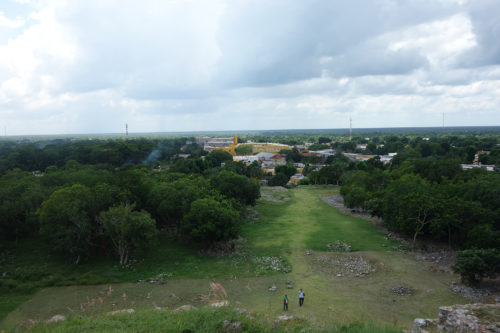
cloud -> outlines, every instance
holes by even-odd
[[[25,20],[21,18],[18,17],[14,19],[10,19],[6,17],[4,12],[2,11],[0,11],[0,29],[1,27],[12,28],[18,28],[22,27],[25,23]]]
[[[494,106],[499,105],[500,47],[496,40],[500,32],[496,17],[500,7],[495,0],[475,1],[450,0],[434,1],[411,0],[405,1],[380,0],[376,1],[276,0],[233,1],[153,0],[140,1],[40,0],[9,2],[0,16],[0,66],[0,126],[8,126],[13,133],[121,132],[127,121],[132,131],[251,129],[336,127],[345,126],[348,112],[355,116],[357,126],[423,126],[435,123],[436,115],[446,112],[457,116],[449,119],[457,125],[500,123],[500,117]]]

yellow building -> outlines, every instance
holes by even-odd
[[[218,147],[212,149],[214,150],[222,150],[227,152],[234,156],[236,155],[235,149],[238,144],[238,138],[236,134],[233,139],[233,143],[229,144],[229,146],[227,147]]]

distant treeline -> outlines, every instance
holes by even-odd
[[[75,161],[81,164],[107,164],[118,167],[126,163],[137,164],[153,162],[157,160],[166,160],[178,154],[188,139],[184,138],[176,139],[161,139],[155,140],[148,139],[126,140],[103,140],[73,141],[60,139],[48,141],[30,142],[22,142],[18,143],[10,141],[0,142],[0,173],[17,168],[28,171],[43,170],[50,166],[61,167],[69,161]]]

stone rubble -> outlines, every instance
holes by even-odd
[[[135,312],[135,310],[133,309],[124,309],[120,310],[117,310],[109,312],[110,315],[113,315],[126,313],[131,314]]]
[[[414,320],[413,332],[418,333],[423,333],[436,330],[447,332],[463,332],[496,333],[500,332],[500,322],[495,320],[500,316],[500,304],[466,304],[464,305],[444,306],[439,308],[439,315],[438,319],[423,319],[419,318]]]
[[[471,301],[476,303],[485,302],[485,299],[489,299],[494,301],[496,303],[500,303],[500,294],[491,292],[491,290],[482,288],[475,288],[463,285],[460,285],[453,281],[450,286],[451,290],[456,293],[461,295]]]
[[[316,258],[316,262],[320,270],[325,271],[333,276],[342,277],[362,277],[372,273],[376,272],[376,269],[371,266],[370,263],[361,256],[350,255],[348,256],[337,256],[321,255]]]
[[[291,267],[286,261],[283,257],[277,257],[272,256],[268,257],[257,257],[253,258],[253,261],[259,265],[259,270],[264,271],[274,271],[287,273],[291,272]]]
[[[345,242],[338,240],[334,241],[336,242],[326,244],[326,246],[329,251],[340,252],[351,252],[351,245]]]
[[[162,285],[166,283],[166,279],[171,278],[173,275],[173,273],[161,273],[156,276],[145,280],[138,280],[137,284],[138,283],[140,284],[145,283],[154,284],[158,284]]]
[[[220,301],[216,301],[211,303],[210,306],[215,307],[220,307],[227,306],[229,305],[229,301],[227,300],[224,300]]]
[[[52,323],[56,322],[65,321],[66,319],[66,317],[62,315],[58,314],[56,314],[46,321],[48,323]]]
[[[247,318],[252,320],[256,318],[248,311],[246,309],[236,308],[235,311],[240,314],[244,314],[246,317]]]
[[[232,322],[228,320],[224,320],[222,326],[222,331],[225,332],[239,332],[246,331],[246,328],[244,324],[238,321],[234,322]]]
[[[173,312],[186,311],[193,310],[197,310],[197,308],[193,306],[188,304],[189,305],[184,305],[179,307],[172,311]]]
[[[412,295],[415,291],[416,289],[411,287],[401,286],[397,286],[395,287],[391,287],[390,289],[392,293],[402,296],[407,295]]]
[[[451,267],[455,264],[455,255],[454,251],[446,249],[432,249],[429,251],[414,251],[415,258],[419,261],[426,262],[424,263],[428,264],[431,270],[440,271],[449,273],[453,272]]]

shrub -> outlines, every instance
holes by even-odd
[[[456,263],[453,267],[454,272],[460,274],[463,281],[469,284],[478,284],[484,277],[495,278],[500,271],[500,251],[497,249],[471,249],[462,251],[456,253]]]
[[[191,205],[190,211],[184,217],[181,224],[181,232],[190,239],[202,246],[207,246],[220,241],[227,241],[238,236],[240,217],[239,212],[233,208],[229,201],[225,200],[218,201],[209,198],[195,200]]]

